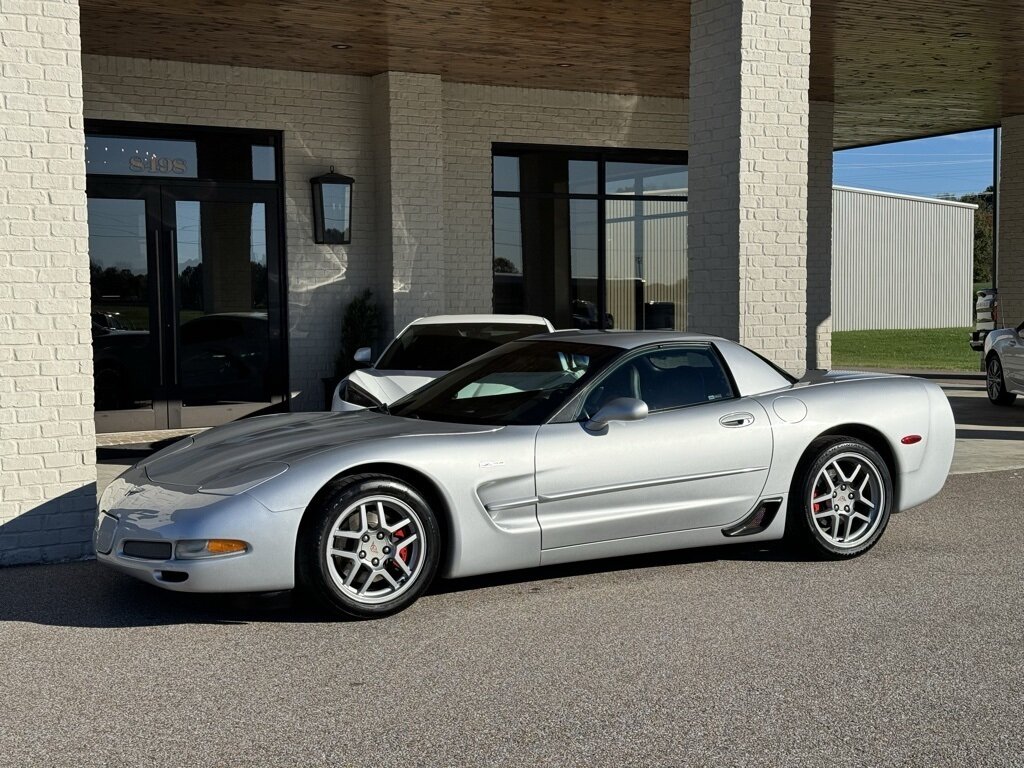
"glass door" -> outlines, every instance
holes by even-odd
[[[168,302],[171,388],[175,395],[170,404],[170,421],[183,427],[208,426],[271,409],[283,402],[285,385],[281,331],[277,199],[275,191],[196,185],[165,186],[162,197],[162,218],[172,274]]]
[[[159,190],[147,184],[118,184],[90,183],[88,202],[92,340],[96,426],[100,432],[160,429],[169,427],[166,394],[162,386],[159,298],[160,272],[158,267],[159,217]]]
[[[261,411],[281,408],[286,394],[286,365],[282,325],[278,205],[277,190],[243,185],[90,179],[88,193],[92,326],[96,424],[98,432],[145,430],[215,425]]]

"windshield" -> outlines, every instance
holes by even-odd
[[[471,424],[510,425],[542,425],[566,403],[571,396],[622,351],[615,347],[554,341],[515,342],[480,358],[438,379],[395,403],[390,410],[393,415],[427,420]]]
[[[528,336],[547,332],[546,326],[531,324],[488,323],[484,324],[428,324],[411,326],[391,344],[375,367],[385,370],[449,371],[506,343]]]

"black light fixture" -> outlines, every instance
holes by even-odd
[[[313,201],[314,242],[320,244],[347,244],[351,242],[352,187],[354,178],[336,173],[332,165],[329,173],[310,179]]]

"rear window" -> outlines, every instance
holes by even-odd
[[[490,324],[429,324],[412,326],[391,344],[375,367],[381,370],[446,371],[451,370],[504,344],[524,337],[546,332],[546,327],[534,324],[515,324],[494,323]]]

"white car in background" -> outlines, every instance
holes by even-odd
[[[1007,406],[1013,404],[1017,395],[1024,395],[1024,321],[1015,328],[1003,328],[989,332],[984,340],[984,356],[986,367],[986,388],[989,399],[994,404]]]
[[[332,400],[332,411],[350,411],[390,404],[455,368],[506,343],[537,334],[551,332],[555,329],[545,318],[531,315],[448,315],[419,318],[408,325],[390,344],[374,365],[354,371],[336,386]],[[370,363],[371,350],[365,346],[355,353],[355,362]]]

